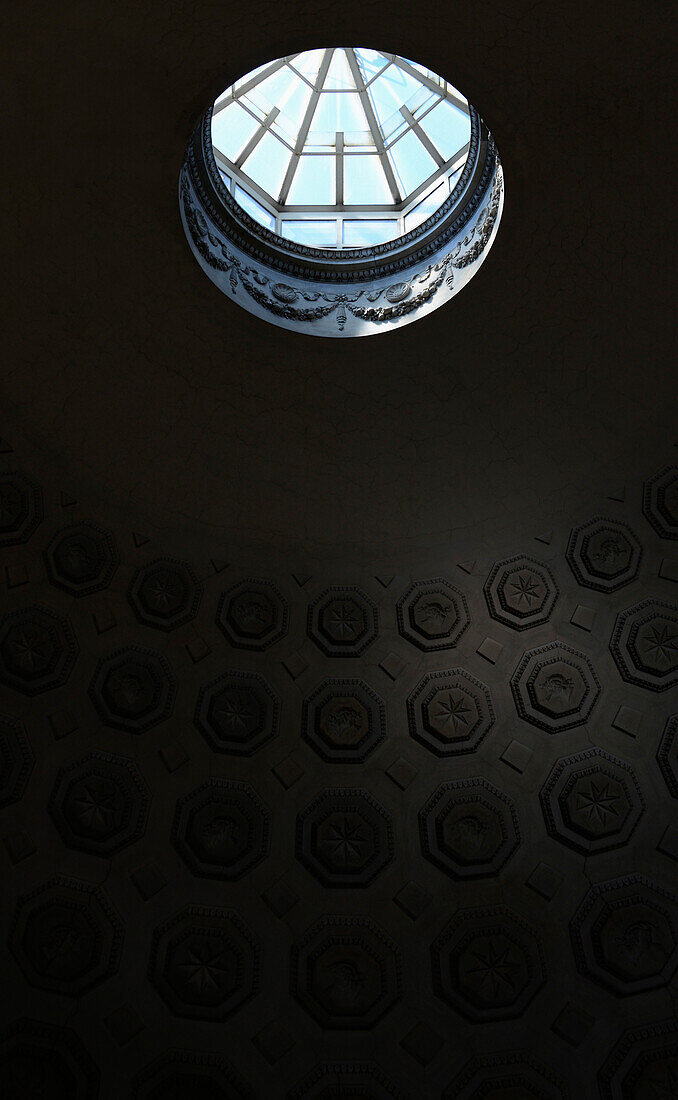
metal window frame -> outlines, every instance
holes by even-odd
[[[365,82],[354,47],[343,47],[356,88],[331,90],[332,95],[359,94],[374,146],[374,153],[352,152],[341,131],[336,132],[334,145],[323,151],[304,151],[324,83],[337,47],[325,49],[313,84],[295,69],[293,63],[299,52],[279,59],[235,90],[233,85],[214,105],[213,116],[235,101],[257,121],[257,128],[235,161],[231,161],[213,144],[213,151],[217,165],[231,177],[230,193],[239,185],[275,219],[275,232],[281,236],[285,221],[317,221],[334,220],[336,224],[336,244],[322,247],[349,248],[360,246],[343,246],[343,221],[368,220],[397,220],[399,237],[405,233],[405,218],[444,178],[448,178],[463,165],[469,150],[468,142],[447,161],[422,128],[421,122],[440,102],[447,100],[469,116],[469,106],[442,77],[439,85],[397,54],[381,53],[386,60],[383,67]],[[279,133],[273,134],[290,152],[290,158],[279,193],[275,198],[244,172],[242,166],[278,117],[280,110],[275,106],[263,120],[241,99],[253,88],[287,65],[312,91],[293,147]],[[391,63],[413,77],[422,86],[435,93],[437,97],[417,119],[405,104],[399,110],[408,128],[390,142],[385,141],[368,90],[370,85],[384,73]],[[381,204],[350,206],[344,203],[344,156],[374,155],[378,157],[394,202],[388,205]],[[288,205],[287,200],[302,156],[335,156],[335,205]],[[413,191],[403,197],[388,152],[411,130],[436,163],[436,170]]]

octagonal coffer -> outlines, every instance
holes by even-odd
[[[79,653],[77,642],[69,620],[64,616],[48,607],[41,605],[35,605],[7,613],[0,622],[0,681],[22,694],[33,696],[60,686],[68,680]]]
[[[30,478],[18,471],[8,471],[0,474],[0,546],[8,546],[27,542],[43,518],[43,496],[41,488]]]
[[[0,1078],[6,1095],[22,1099],[39,1095],[36,1088],[45,1096],[75,1100],[95,1100],[99,1096],[100,1072],[75,1030],[42,1021],[21,1017],[0,1031]]]
[[[157,629],[169,631],[185,624],[195,617],[200,603],[202,588],[189,565],[182,561],[172,558],[158,558],[137,570],[132,580],[128,593],[128,598],[137,618],[140,622]]]
[[[277,587],[270,581],[247,577],[223,593],[219,602],[217,614],[217,623],[227,639],[235,648],[258,651],[267,650],[286,635],[288,627],[288,606]]]
[[[231,881],[241,878],[266,857],[269,848],[271,819],[269,811],[253,788],[248,784],[216,778],[211,778],[177,801],[172,834],[173,843],[188,866],[198,876]]]
[[[278,733],[280,707],[278,699],[265,679],[258,674],[232,669],[204,685],[199,692],[194,722],[214,751],[244,756],[250,755],[258,750]]]
[[[561,642],[554,642],[526,652],[511,679],[511,687],[517,711],[521,718],[549,733],[557,733],[583,724],[589,720],[600,693],[600,684],[591,662],[585,654]]]
[[[640,1025],[626,1030],[614,1045],[599,1072],[598,1079],[601,1100],[617,1100],[621,1097],[669,1100],[676,1095],[676,1082],[678,1078],[678,1021],[674,1018]]]
[[[647,480],[644,487],[643,508],[645,515],[655,530],[664,539],[678,539],[678,467],[667,465]]]
[[[642,548],[636,535],[627,525],[619,521],[598,516],[571,530],[566,556],[572,572],[580,585],[606,593],[613,592],[633,581],[637,575],[642,556]]]
[[[623,680],[658,693],[678,687],[678,604],[655,599],[645,599],[623,611],[617,616],[610,644],[610,650]]]
[[[64,876],[58,876],[20,898],[16,908],[10,935],[10,947],[28,982],[35,987],[67,996],[79,997],[111,976],[118,968],[123,939],[123,925],[106,892],[97,886]]]
[[[569,846],[587,855],[608,851],[626,845],[637,826],[644,809],[644,800],[633,770],[630,765],[599,748],[594,748],[562,758],[556,762],[541,791],[541,804],[549,834]]]
[[[379,629],[379,620],[377,606],[360,588],[353,586],[331,586],[324,590],[310,605],[308,610],[307,625],[309,637],[326,656],[357,658],[376,640]]]
[[[424,856],[449,875],[460,880],[493,876],[498,873],[518,847],[520,836],[517,814],[512,800],[485,779],[479,777],[447,782],[440,785],[419,812],[420,839]]]
[[[438,936],[432,947],[433,982],[436,994],[472,1022],[487,1022],[514,1018],[522,1014],[545,982],[545,963],[540,939],[528,923],[507,907],[500,905],[459,910]]]
[[[364,887],[370,884],[393,858],[393,828],[391,816],[381,804],[364,789],[334,787],[321,792],[297,817],[296,845],[297,857],[325,887]]]
[[[162,654],[136,645],[130,645],[116,651],[98,662],[89,690],[90,697],[103,723],[110,727],[137,734],[145,732],[169,717],[172,711],[176,690],[176,680],[169,663]]]
[[[522,631],[547,622],[554,608],[558,595],[558,586],[548,566],[530,557],[521,555],[499,561],[495,563],[484,585],[485,597],[491,617],[516,630]]]
[[[446,671],[427,673],[406,701],[410,735],[438,756],[452,756],[472,752],[478,747],[494,724],[495,714],[488,688],[463,668],[453,668]]]
[[[320,918],[307,932],[292,951],[292,991],[302,1005],[321,1027],[332,1029],[360,1030],[373,1027],[393,1006],[401,995],[401,956],[399,950],[387,934],[372,920],[362,917],[337,916]]]
[[[383,700],[363,681],[356,678],[332,678],[323,682],[303,704],[302,721],[302,735],[323,760],[335,763],[362,763],[384,739],[386,730],[386,717]]]
[[[405,639],[426,652],[433,652],[454,647],[459,641],[469,625],[470,619],[466,597],[460,590],[442,577],[427,581],[420,581],[412,585],[398,601],[396,609],[399,632]]]
[[[221,1022],[237,1011],[257,992],[259,982],[259,949],[246,926],[236,913],[222,908],[189,905],[158,926],[154,932],[150,964],[150,981],[175,1016]]]
[[[89,522],[81,522],[62,529],[54,535],[44,552],[44,557],[47,573],[52,584],[77,597],[88,596],[108,586],[118,566],[119,556],[113,536],[110,532]]]
[[[49,807],[52,818],[65,844],[69,847],[107,858],[139,839],[145,832],[150,800],[148,788],[136,764],[128,758],[105,752],[95,751],[59,770],[50,800]]]
[[[664,987],[670,982],[678,965],[678,896],[673,892],[651,881],[642,874],[632,874],[594,884],[589,891],[571,920],[570,931],[578,969],[593,981],[606,987],[618,996],[626,996]]]

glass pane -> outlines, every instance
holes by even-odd
[[[344,159],[344,201],[346,205],[372,205],[393,204],[393,199],[379,157],[375,155],[346,155]]]
[[[358,93],[321,93],[312,121],[309,142],[315,138],[317,133],[329,133],[334,134],[338,131],[345,131],[352,132],[368,130],[367,120]]]
[[[258,202],[242,188],[236,184],[235,193],[235,197],[240,206],[253,218],[262,225],[272,230],[275,230],[275,217],[271,214]]]
[[[290,151],[271,133],[266,133],[242,166],[244,172],[276,201],[277,199],[291,155]]]
[[[369,87],[369,92],[377,118],[383,130],[383,124],[395,114],[399,113],[400,107],[405,104],[420,91],[421,85],[416,79],[392,63]]]
[[[267,115],[276,106],[282,111],[286,102],[292,95],[299,85],[299,76],[289,68],[285,66],[254,87],[243,97],[245,101],[251,102]]]
[[[389,63],[387,58],[383,55],[373,50],[362,48],[356,48],[354,51],[365,82],[366,84]]]
[[[279,108],[280,113],[272,124],[272,129],[285,138],[292,146],[296,142],[299,130],[304,119],[311,95],[311,89],[302,81],[295,77],[295,84],[290,87],[289,92],[275,105]]]
[[[314,247],[332,247],[337,245],[337,221],[283,220],[281,224],[281,235],[286,239]]]
[[[231,178],[224,170],[219,167],[219,172],[222,179],[228,190],[230,191]]]
[[[231,161],[235,161],[240,153],[254,133],[259,127],[259,123],[237,103],[232,103],[212,118],[211,131],[213,146]]]
[[[318,50],[307,51],[301,54],[293,60],[290,64],[311,83],[315,83],[319,69],[325,50],[323,49],[316,49]]]
[[[422,115],[432,107],[436,102],[440,101],[440,96],[437,94],[422,86],[421,92],[408,105],[415,118],[420,119]]]
[[[343,228],[343,242],[345,247],[365,247],[382,243],[393,239],[398,236],[398,219],[383,219],[381,220],[356,220],[344,221]]]
[[[426,220],[430,215],[434,213],[447,198],[449,194],[449,186],[447,180],[444,180],[409,213],[405,217],[405,231],[408,232],[416,227]]]
[[[422,129],[433,142],[446,160],[451,159],[470,139],[470,117],[447,101],[443,101],[421,120]]]
[[[301,155],[287,200],[288,205],[335,205],[335,166],[336,158],[332,156],[323,156]]]
[[[392,145],[409,127],[409,124],[404,120],[401,114],[397,111],[382,127],[388,148],[389,141]]]
[[[404,195],[410,194],[438,169],[435,162],[421,143],[414,132],[410,130],[392,146],[388,154],[391,158],[396,176],[402,186]]]
[[[344,49],[337,48],[334,52],[326,78],[323,86],[323,90],[355,90],[356,86]]]

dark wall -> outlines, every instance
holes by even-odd
[[[0,416],[0,665],[2,776],[3,1073],[11,1096],[171,1096],[187,1096],[324,1097],[577,1097],[675,1095],[676,1055],[670,1055],[678,941],[675,721],[678,662],[678,508],[674,468],[677,407],[671,325],[668,4],[453,4],[425,12],[399,4],[238,3],[25,4],[9,12],[4,64],[12,99],[7,109],[5,329]],[[225,301],[193,262],[178,220],[177,183],[185,142],[200,112],[231,79],[272,57],[340,40],[363,43],[416,58],[455,81],[492,127],[505,168],[506,204],[497,240],[478,277],[447,307],[404,329],[357,341],[311,339],[271,327]],[[188,1052],[178,1066],[143,1070],[172,1051]]]

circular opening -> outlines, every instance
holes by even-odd
[[[239,306],[277,325],[316,336],[369,336],[411,322],[442,306],[470,280],[483,262],[496,233],[503,205],[503,176],[493,139],[477,111],[451,83],[416,61],[368,48],[343,46],[310,50],[270,61],[236,80],[208,107],[190,139],[180,179],[180,203],[183,226],[194,255],[210,279]]]
[[[387,243],[418,227],[446,201],[457,185],[469,155],[471,132],[470,108],[466,99],[450,83],[422,65],[398,56],[364,48],[338,47],[293,54],[263,65],[239,79],[219,96],[212,107],[211,140],[217,169],[230,195],[256,222],[288,241],[312,247],[337,250],[361,248]]]

